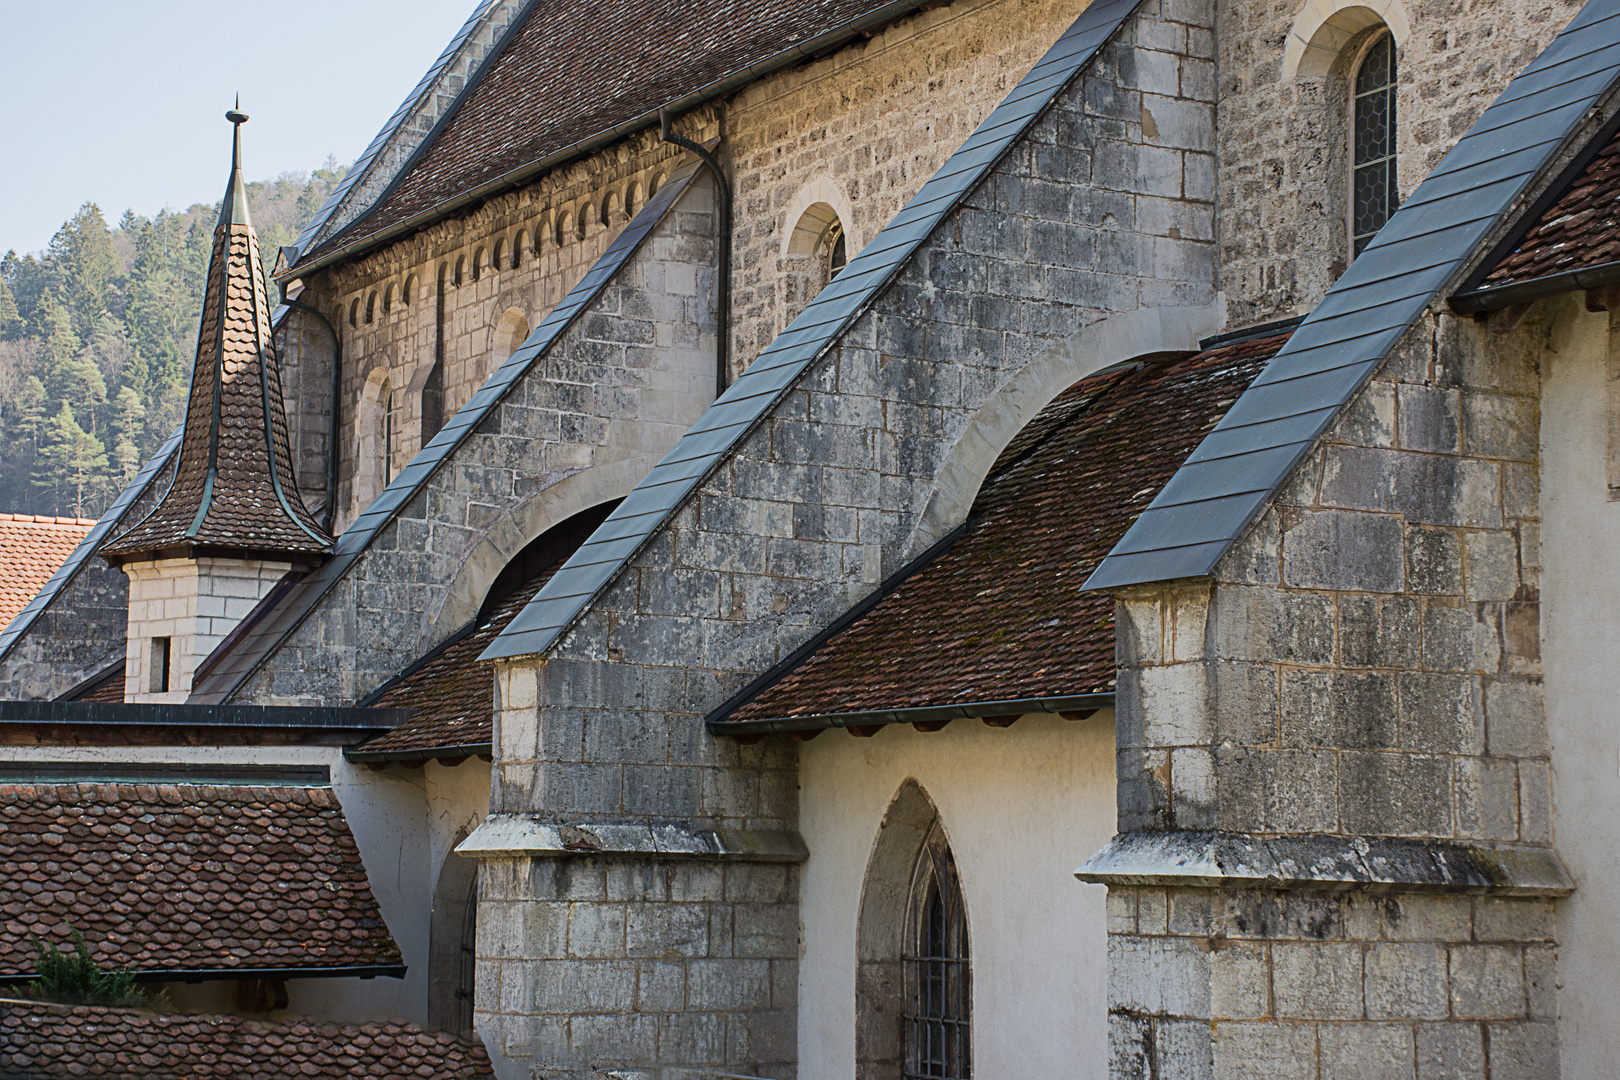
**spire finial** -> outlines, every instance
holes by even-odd
[[[233,126],[233,140],[231,172],[221,210],[220,224],[238,224],[251,225],[241,168],[241,144],[240,127],[250,119],[248,115],[240,111],[240,98],[238,93],[233,108],[225,113],[225,117]]]

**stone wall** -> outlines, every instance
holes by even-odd
[[[492,414],[370,544],[360,560],[234,699],[245,702],[350,704],[399,671],[459,625],[438,626],[435,617],[479,542],[528,504],[570,477],[628,461],[643,462],[635,477],[597,499],[620,498],[701,414],[713,397],[713,190],[700,176],[594,302],[512,389]],[[501,567],[495,564],[482,583],[486,589]]]
[[[1111,1075],[1118,1078],[1248,1076],[1277,1080],[1359,1077],[1375,1080],[1488,1077],[1492,1080],[1541,1080],[1558,1075],[1555,916],[1550,900],[1301,891],[1177,889],[1112,886],[1108,896]]]
[[[747,746],[706,734],[703,714],[837,616],[897,568],[952,445],[987,400],[1035,359],[1106,315],[1161,304],[1209,305],[1213,300],[1213,155],[1193,143],[1210,125],[1208,11],[1197,4],[1149,0],[1099,57],[924,245],[873,305],[671,519],[544,660],[530,657],[499,664],[493,822],[609,822],[630,831],[673,827],[752,835],[793,830],[797,811],[795,754],[783,739]],[[544,1038],[545,1014],[509,1007],[504,999],[480,1020],[487,1039],[507,1048]],[[558,903],[561,881],[538,860],[485,876],[487,903],[502,903],[503,888],[546,884],[523,898]],[[563,958],[559,941],[507,935],[489,940],[481,970]],[[747,997],[710,1007],[729,1016],[781,1009],[776,996],[738,970]],[[779,1071],[779,1060],[745,1046],[728,1049],[727,1072]],[[599,980],[626,985],[640,959],[627,952],[599,957]],[[1162,115],[1184,117],[1186,128],[1142,129],[1144,95],[1162,96]],[[798,935],[789,931],[771,944],[769,956],[786,970],[796,962]],[[672,1078],[690,1061],[664,1053],[660,1063]],[[640,1060],[627,1042],[619,1061]]]
[[[1218,7],[1221,288],[1228,298],[1230,324],[1239,325],[1308,312],[1347,266],[1347,75],[1365,34],[1344,44],[1344,59],[1327,73],[1285,77],[1282,63],[1291,27],[1317,10],[1333,11],[1340,3],[1278,4],[1247,0],[1222,0]],[[1565,25],[1581,5],[1571,0],[1524,6],[1501,1],[1467,5],[1457,0],[1395,0],[1391,22],[1411,28],[1398,50],[1397,133],[1401,193],[1409,195],[1505,86]]]
[[[1161,858],[1082,877],[1111,883],[1111,998],[1117,1077],[1135,1077],[1183,1058],[1281,1076],[1336,1075],[1376,1060],[1389,1076],[1556,1076],[1551,902],[1499,896],[1563,896],[1570,886],[1552,852],[1549,749],[1540,678],[1539,358],[1545,327],[1503,337],[1472,321],[1429,313],[1324,436],[1208,584],[1156,585],[1119,593],[1118,759],[1120,851],[1147,851],[1146,836],[1237,837],[1242,859],[1214,856],[1219,881]],[[1229,878],[1291,878],[1295,890],[1263,893]],[[1370,897],[1366,889],[1436,893],[1428,897]],[[1166,892],[1139,886],[1178,882],[1204,886]],[[1350,891],[1335,897],[1312,892],[1312,882]]]

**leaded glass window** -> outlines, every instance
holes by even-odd
[[[1353,111],[1352,237],[1354,254],[1358,255],[1394,212],[1399,202],[1396,172],[1395,46],[1392,36],[1387,31],[1380,34],[1366,52],[1355,77]]]
[[[907,931],[907,951],[902,958],[905,970],[905,1080],[966,1080],[971,1077],[971,978],[967,921],[954,859],[936,824],[921,856],[913,882],[910,925]]]

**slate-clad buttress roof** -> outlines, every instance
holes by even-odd
[[[131,967],[141,972],[243,973],[297,969],[302,977],[348,974],[404,974],[399,948],[385,925],[342,809],[329,787],[85,782],[0,784],[0,950],[0,980],[33,974],[35,953],[29,934],[67,946],[70,925],[83,933],[103,969]]]
[[[96,523],[93,519],[0,513],[0,581],[0,629],[8,624],[54,575]]]
[[[876,301],[942,221],[968,196],[1087,65],[1136,8],[1138,0],[1095,0],[911,200],[723,393],[483,655],[495,659],[543,653],[552,647],[674,514],[696,488],[788,394],[813,363],[836,346],[847,329]]]
[[[279,372],[272,350],[269,305],[243,181],[240,157],[240,126],[247,116],[233,110],[233,147],[231,173],[215,232],[180,456],[174,481],[158,506],[133,527],[101,548],[102,555],[126,557],[142,553],[215,549],[294,557],[325,552],[331,543],[304,506],[294,483]]]
[[[374,203],[341,229],[323,238],[311,233],[295,266],[306,269],[328,253],[360,250],[424,217],[517,183],[595,143],[653,125],[661,105],[681,110],[724,88],[752,81],[768,70],[809,57],[920,7],[924,0],[728,0],[699,5],[683,0],[616,0],[584,9],[566,0],[530,0],[442,118]],[[334,192],[331,206],[346,193]]]
[[[494,1075],[486,1050],[478,1041],[426,1030],[409,1023],[323,1024],[304,1019],[256,1021],[233,1016],[146,1012],[142,1010],[0,1002],[0,1074],[11,1080],[117,1080],[139,1076],[147,1080],[353,1080],[357,1078],[415,1078],[419,1080],[476,1080]]]
[[[1274,334],[1210,349],[1188,359],[1123,368],[1091,375],[1058,396],[1007,447],[981,487],[963,533],[945,552],[914,573],[846,627],[824,637],[786,671],[770,672],[711,718],[730,722],[863,714],[1112,693],[1115,679],[1114,601],[1105,594],[1081,592],[1081,583],[1185,458],[1287,338]]]
[[[1382,229],[1225,417],[1188,459],[1087,582],[1092,590],[1210,575],[1313,444],[1365,384],[1385,356],[1432,302],[1458,283],[1485,242],[1556,162],[1620,78],[1620,0],[1590,0],[1557,38],[1515,78]]]

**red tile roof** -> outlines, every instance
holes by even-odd
[[[7,625],[39,591],[96,523],[93,519],[0,513],[0,629]]]
[[[1079,586],[1283,343],[1286,335],[1240,342],[1180,360],[1091,375],[1057,397],[1009,444],[982,487],[961,538],[794,668],[725,718],[740,721],[882,711],[1109,692],[1115,680],[1113,599],[1106,593],[1082,593]]]
[[[67,923],[82,931],[102,968],[133,967],[139,971],[278,969],[322,969],[402,966],[401,954],[378,910],[355,842],[336,797],[328,788],[108,783],[0,784],[0,976],[31,975],[36,959],[29,932],[64,945],[71,940]]]
[[[1615,134],[1510,254],[1502,258],[1480,284],[1482,288],[1531,280],[1620,260],[1620,134]]]
[[[410,721],[356,748],[360,759],[378,754],[405,759],[466,755],[468,747],[489,746],[493,741],[494,665],[477,661],[479,656],[572,553],[571,547],[527,580],[491,612],[481,624],[434,649],[369,704],[386,708],[413,708],[417,711]],[[428,752],[450,750],[450,755]]]
[[[162,501],[147,517],[100,548],[101,555],[127,556],[173,548],[221,548],[292,556],[325,552],[331,545],[303,504],[294,479],[278,368],[271,355],[270,304],[262,274],[257,241],[246,211],[245,194],[236,196],[240,172],[233,167],[232,182],[214,236],[183,438],[175,479]]]
[[[486,1052],[480,1043],[394,1021],[356,1025],[320,1024],[306,1020],[256,1021],[222,1015],[191,1015],[84,1006],[0,1003],[0,1075],[14,1080],[123,1080],[137,1076],[149,1080],[285,1080],[292,1078],[410,1077],[425,1080],[467,1080],[494,1075]]]
[[[477,79],[438,134],[376,204],[341,236],[342,245],[358,242],[509,173],[639,117],[797,45],[889,5],[880,0],[722,0],[700,5],[680,0],[625,0],[592,6],[589,18],[580,17],[578,6],[558,0],[540,0],[505,49]],[[304,255],[304,259],[334,243],[334,236]]]

